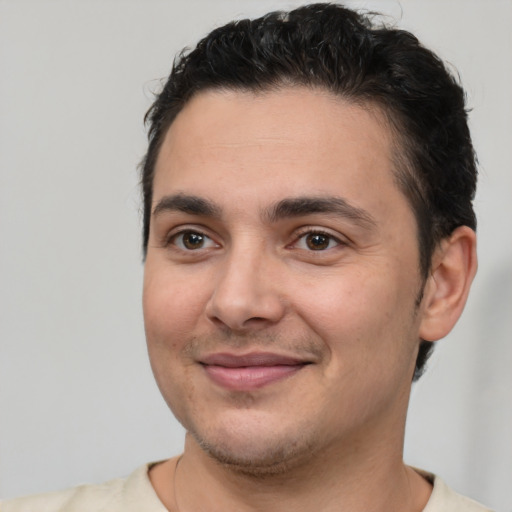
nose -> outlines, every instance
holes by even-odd
[[[278,270],[270,255],[253,254],[248,257],[247,251],[233,251],[225,260],[217,275],[213,292],[206,306],[206,313],[210,321],[223,326],[234,332],[242,332],[254,329],[262,329],[277,323],[284,316],[286,307],[282,296],[279,290]]]

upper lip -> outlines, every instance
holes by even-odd
[[[307,364],[311,362],[297,357],[266,352],[256,352],[245,354],[235,354],[222,352],[210,354],[200,358],[199,362],[204,365],[220,366],[231,368],[262,366],[295,365]]]

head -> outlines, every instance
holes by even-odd
[[[190,100],[201,92],[216,90],[264,92],[295,86],[323,89],[355,105],[378,108],[388,121],[394,143],[394,176],[397,185],[407,199],[414,214],[418,226],[419,265],[422,278],[428,277],[434,248],[459,226],[477,227],[472,205],[476,184],[476,163],[467,123],[464,92],[437,56],[427,49],[410,33],[385,26],[372,15],[366,16],[333,4],[314,4],[286,12],[275,12],[254,20],[243,20],[230,23],[211,32],[192,51],[182,53],[175,63],[170,77],[145,118],[149,123],[149,148],[142,165],[143,213],[143,246],[146,253],[149,234],[155,165],[164,138],[176,117]],[[423,340],[418,353],[415,378],[420,377],[433,344]]]
[[[366,461],[400,454],[412,375],[420,372],[426,352],[419,345],[445,337],[461,313],[476,266],[474,223],[471,205],[475,175],[473,154],[467,128],[462,91],[437,59],[406,32],[371,27],[370,22],[339,6],[315,5],[283,14],[271,14],[255,21],[241,21],[215,30],[179,61],[150,112],[150,146],[143,169],[146,262],[144,284],[144,315],[150,360],[159,387],[173,412],[191,435],[190,445],[239,470],[255,473],[280,471],[311,459],[313,452],[319,462],[332,453]]]

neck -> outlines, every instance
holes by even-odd
[[[203,510],[210,512],[233,510],[248,512],[292,510],[299,512],[321,510],[325,512],[344,510],[352,512],[422,511],[428,499],[432,487],[419,475],[403,464],[402,457],[403,434],[397,439],[384,438],[370,446],[367,439],[362,443],[355,439],[346,444],[350,449],[333,447],[308,459],[306,464],[299,463],[279,474],[254,476],[243,473],[221,464],[205,453],[191,436],[187,435],[185,450],[180,462],[178,473],[174,474],[175,460],[157,466],[150,477],[157,493],[169,510],[175,511],[177,503],[180,512]],[[176,486],[168,485],[174,481]]]

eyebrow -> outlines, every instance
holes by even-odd
[[[371,228],[377,225],[376,221],[366,210],[356,207],[343,198],[337,196],[319,197],[300,196],[292,198],[286,198],[264,210],[263,216],[268,222],[273,223],[283,219],[321,213],[326,214],[331,214],[349,219],[365,228]],[[153,209],[153,216],[157,216],[164,211],[176,211],[199,216],[220,218],[223,210],[214,202],[198,196],[179,193],[163,197]]]
[[[335,196],[327,197],[307,197],[287,198],[280,201],[266,211],[266,216],[270,222],[275,222],[281,219],[320,213],[331,214],[349,219],[366,228],[371,228],[377,225],[376,220],[366,210],[356,207],[343,198]]]
[[[166,196],[161,199],[153,209],[153,216],[157,216],[164,211],[175,211],[195,215],[207,217],[221,217],[221,211],[220,207],[211,201],[201,197],[191,195],[179,194]]]

